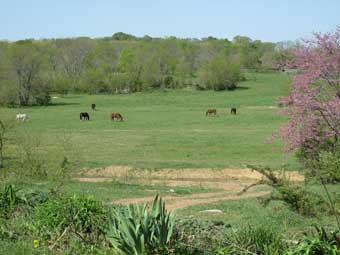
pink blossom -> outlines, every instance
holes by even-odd
[[[327,140],[332,140],[333,143],[337,142],[340,132],[340,27],[338,27],[334,33],[318,34],[314,34],[313,40],[305,40],[304,45],[294,51],[294,60],[286,64],[291,67],[294,66],[298,71],[291,84],[291,91],[288,96],[280,98],[280,103],[286,106],[281,113],[289,116],[290,120],[280,128],[278,134],[283,139],[286,152],[297,150],[308,141],[313,140],[323,144]]]

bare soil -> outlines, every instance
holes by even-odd
[[[236,200],[257,197],[265,195],[270,191],[261,191],[251,190],[246,193],[239,195],[243,188],[264,178],[264,176],[259,173],[246,168],[244,169],[231,168],[221,169],[210,169],[206,168],[198,169],[176,169],[146,170],[136,169],[129,166],[110,166],[105,168],[84,170],[81,175],[74,179],[83,182],[108,182],[114,179],[143,184],[152,185],[162,185],[170,187],[183,187],[198,186],[223,190],[216,192],[197,193],[186,195],[179,195],[175,193],[171,193],[163,198],[166,202],[167,208],[171,210],[178,209],[194,205],[201,204],[213,203],[226,200]],[[117,200],[111,203],[127,204],[151,202],[154,198],[154,196],[130,198]],[[285,173],[289,180],[296,182],[304,181],[304,177],[297,172],[294,171]],[[277,172],[278,176],[281,173]]]

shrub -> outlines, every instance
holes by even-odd
[[[217,254],[221,255],[228,254],[261,254],[266,255],[283,254],[287,247],[282,237],[279,232],[271,227],[265,226],[257,226],[255,227],[251,226],[242,228],[238,231],[228,235],[227,238],[227,246],[220,248]]]
[[[296,247],[292,248],[286,255],[303,255],[307,254],[312,255],[326,254],[335,255],[340,255],[340,234],[339,230],[328,233],[326,231],[323,227],[319,228],[320,227],[315,226],[316,234],[310,235],[306,235],[303,241],[299,243]]]
[[[324,143],[313,141],[308,141],[300,148],[297,154],[298,158],[303,164],[306,168],[306,176],[318,179],[325,183],[336,183],[340,182],[340,152],[334,148],[334,144],[325,142]]]
[[[163,78],[163,84],[165,88],[175,88],[176,86],[176,80],[175,82],[174,76],[169,75],[165,75]]]
[[[217,247],[222,247],[225,243],[225,233],[229,230],[231,226],[221,221],[212,221],[190,220],[180,220],[175,223],[173,235],[168,249],[172,251],[171,255],[172,254],[188,254],[186,255],[195,254],[200,254],[209,255],[216,254]]]
[[[237,84],[241,79],[242,75],[241,71],[240,66],[233,61],[229,58],[223,55],[219,55],[213,59],[203,67],[199,74],[201,80],[207,88],[216,90],[217,91],[229,89],[227,90],[233,90],[236,88]]]
[[[83,242],[89,244],[97,243],[103,238],[107,228],[108,222],[108,212],[101,202],[96,201],[90,197],[79,197],[75,195],[71,197],[56,197],[36,208],[34,218],[34,226],[39,236],[46,240],[53,240],[58,241],[63,238],[67,244],[72,237],[77,237]]]
[[[318,167],[319,171],[319,175],[323,182],[328,183],[339,183],[340,181],[340,152],[333,152],[335,153],[329,152],[321,152],[319,156]]]
[[[249,167],[265,176],[267,178],[260,181],[245,188],[243,192],[247,191],[248,189],[257,185],[264,184],[271,186],[274,190],[269,196],[265,198],[261,198],[261,200],[264,205],[268,205],[269,201],[276,200],[282,201],[288,205],[291,209],[303,215],[312,216],[317,216],[320,212],[324,213],[326,211],[331,212],[329,203],[321,196],[314,192],[307,190],[306,187],[302,187],[298,185],[290,183],[287,179],[284,174],[278,176],[269,168],[264,168],[251,166],[247,166]]]

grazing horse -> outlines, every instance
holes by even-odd
[[[217,110],[215,109],[208,109],[206,112],[206,116],[214,114],[215,117],[217,113]]]
[[[20,114],[20,113],[16,115],[16,120],[24,122],[28,120],[28,115],[26,114]]]
[[[94,112],[96,109],[96,104],[92,104],[91,107]]]
[[[117,119],[118,120],[123,121],[123,118],[121,114],[119,113],[114,113],[114,111],[111,115],[111,120]]]
[[[231,109],[230,113],[236,115],[236,108],[234,107],[232,108]]]
[[[80,120],[90,120],[90,117],[88,113],[86,112],[81,112],[80,115]]]

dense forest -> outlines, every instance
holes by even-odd
[[[291,48],[297,46],[293,43],[286,42],[278,43],[264,42],[243,36],[237,36],[230,40],[211,37],[199,39],[182,39],[174,37],[162,38],[155,38],[148,36],[138,37],[120,32],[110,37],[92,39],[85,37],[60,39],[22,40],[14,42],[0,41],[0,104],[10,106],[45,105],[49,103],[52,92],[64,95],[70,92],[95,94],[102,93],[130,93],[159,88],[179,88],[190,87],[201,90],[210,89],[218,90],[235,89],[238,81],[244,79],[244,70],[260,71],[279,70],[282,62],[291,56]]]

